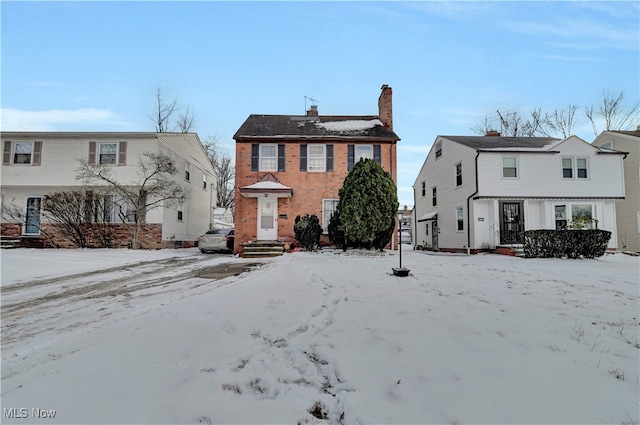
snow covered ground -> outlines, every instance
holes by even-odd
[[[639,424],[640,373],[639,258],[617,254],[591,260],[526,259],[495,255],[472,256],[411,251],[404,247],[403,264],[412,270],[408,278],[393,277],[390,268],[398,266],[398,254],[360,251],[288,254],[280,258],[253,260],[199,253],[196,249],[149,251],[107,250],[6,250],[1,252],[2,302],[2,423],[167,424],[207,423],[332,424],[382,423],[393,424],[543,423],[548,424]],[[214,280],[223,262],[249,271]]]

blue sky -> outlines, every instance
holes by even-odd
[[[436,135],[475,135],[471,129],[498,110],[528,115],[537,106],[546,111],[578,104],[576,134],[591,143],[595,135],[583,112],[585,106],[601,103],[604,91],[624,92],[626,105],[634,105],[640,98],[640,7],[638,2],[439,2],[224,2],[210,1],[188,2],[12,2],[1,2],[1,84],[2,130],[46,131],[154,131],[155,90],[160,87],[183,108],[190,107],[196,114],[195,130],[202,140],[212,137],[234,154],[233,134],[250,114],[305,114],[305,96],[316,99],[320,115],[376,115],[380,87],[385,83],[393,87],[394,129],[401,138],[398,147],[398,184],[400,205],[413,205],[412,185]]]

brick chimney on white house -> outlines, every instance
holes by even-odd
[[[384,84],[381,88],[382,91],[378,100],[379,117],[384,126],[393,131],[393,124],[392,101],[392,90],[390,86]]]

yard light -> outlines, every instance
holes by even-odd
[[[410,270],[402,266],[402,250],[401,246],[402,246],[401,240],[402,224],[403,214],[400,210],[397,215],[398,219],[398,239],[399,261],[399,268],[392,268],[394,276],[404,277],[408,276]]]

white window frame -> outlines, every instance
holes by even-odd
[[[589,171],[589,163],[588,158],[584,157],[578,157],[575,162],[576,164],[576,172],[575,174],[577,179],[582,179],[586,180],[589,179],[590,172]],[[585,162],[585,166],[580,168],[579,164],[580,160]],[[585,170],[585,176],[583,177],[580,176],[580,170]]]
[[[465,227],[464,222],[464,211],[463,207],[456,207],[455,213],[456,231],[457,232],[463,232]],[[460,228],[460,223],[462,224],[462,228]]]
[[[565,230],[568,224],[567,213],[567,205],[563,204],[554,205],[554,222],[556,230]],[[559,209],[562,208],[562,210]]]
[[[258,170],[262,172],[269,172],[278,171],[278,144],[259,144],[259,161]],[[266,155],[263,151],[263,149],[269,147],[273,148],[274,152],[274,156]],[[264,162],[273,161],[273,166],[266,166]]]
[[[203,184],[202,189],[205,190],[207,189],[207,175],[203,173]]]
[[[431,195],[432,201],[432,207],[436,207],[437,205],[437,186],[432,186],[432,197]]]
[[[519,164],[518,157],[516,156],[502,156],[501,159],[501,175],[503,179],[518,179],[519,177]],[[505,159],[514,159],[515,161],[515,165],[514,167],[510,166],[509,167],[505,167]],[[505,169],[515,169],[515,176],[505,176]]]
[[[595,218],[595,209],[593,204],[580,204],[574,203],[576,204],[571,204],[571,222],[573,222],[574,221],[576,217],[582,217],[579,215],[573,215],[575,214],[574,209],[577,207],[589,207],[590,211],[590,216],[588,216],[591,220],[591,222],[586,226],[582,228],[585,229],[592,229],[594,228],[593,221]]]
[[[124,223],[131,223],[135,222],[135,210],[132,203],[118,195],[110,194],[102,196],[102,202],[104,202],[102,222],[109,223],[120,223],[123,221],[120,216],[121,212],[125,219]]]
[[[43,196],[26,196],[24,201],[24,205],[25,221],[22,227],[22,235],[28,235],[33,236],[40,235],[41,233],[40,227],[42,223],[42,206]],[[39,204],[38,217],[38,227],[36,232],[27,233],[28,222],[28,213],[29,199],[38,199]]]
[[[191,180],[191,165],[189,162],[185,161],[185,171],[184,176],[185,180],[190,182]]]
[[[562,177],[564,179],[573,179],[574,177],[574,163],[573,158],[566,158],[566,157],[561,159]],[[565,176],[565,170],[571,171],[569,176]],[[570,162],[569,167],[565,166],[565,161],[569,161]]]
[[[119,151],[119,142],[98,142],[96,148],[97,164],[113,165],[118,165]],[[103,146],[107,146],[108,145],[115,145],[114,160],[113,162],[102,162],[102,154],[101,150]],[[107,155],[112,155],[110,154],[104,154]]]
[[[359,162],[359,160],[363,158],[368,159],[374,159],[373,145],[360,145],[356,144],[355,146],[354,144],[354,161],[355,163]]]
[[[307,172],[326,172],[326,145],[322,144],[307,144]],[[319,148],[320,152],[312,152],[313,150]]]
[[[323,233],[328,233],[328,226],[332,215],[335,211],[339,200],[338,198],[322,198],[322,223]],[[328,203],[331,206],[328,209]]]
[[[12,143],[11,164],[20,165],[31,165],[33,162],[34,153],[34,149],[35,143],[32,141],[13,141]],[[30,152],[28,153],[29,157],[29,162],[15,162],[16,156],[19,154],[24,155],[28,154],[25,152],[17,153],[17,145],[30,145]]]
[[[440,141],[435,144],[435,158],[436,160],[442,157],[442,142]]]
[[[423,199],[425,196],[426,198],[426,181],[422,181],[421,184],[421,191]]]
[[[463,174],[462,167],[462,162],[459,162],[455,164],[455,173],[456,183],[456,187],[461,187],[463,182],[463,177],[462,179]]]

